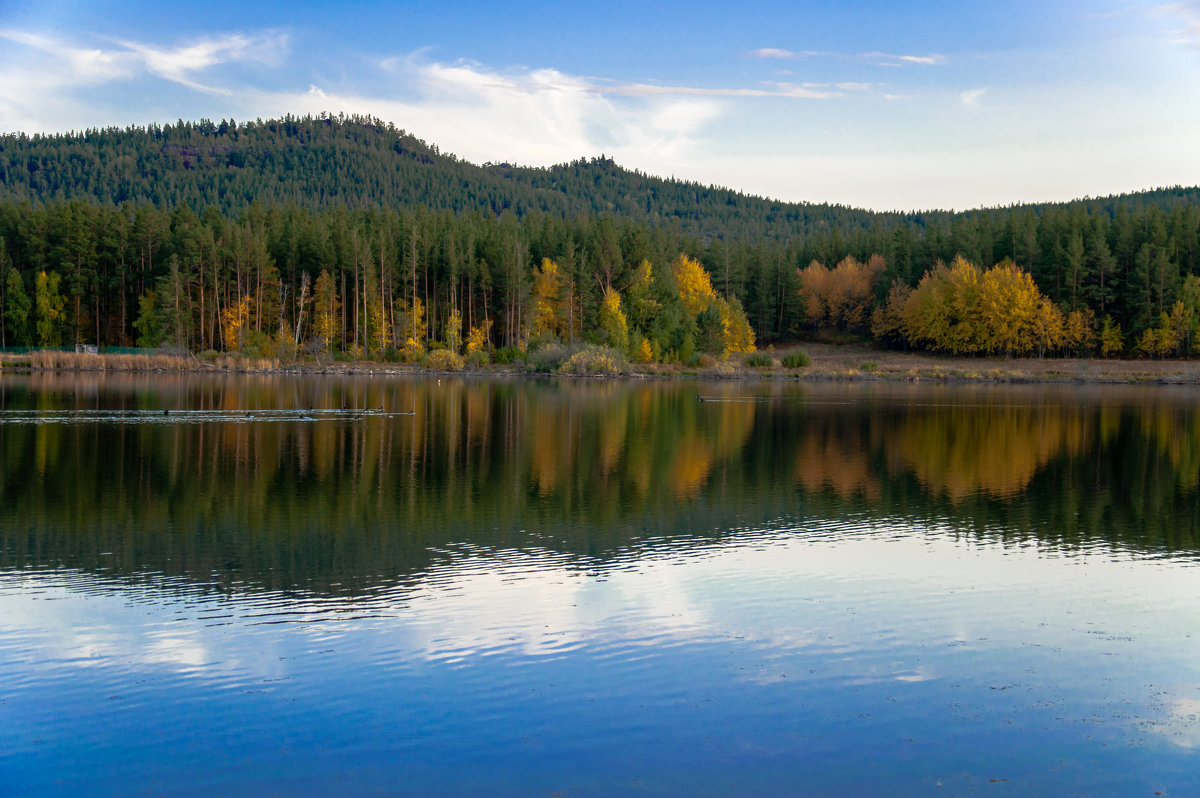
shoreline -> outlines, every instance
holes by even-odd
[[[128,355],[53,353],[34,362],[39,353],[0,355],[0,372],[136,372],[232,374],[431,375],[557,377],[596,379],[707,379],[773,381],[909,381],[1013,383],[1200,385],[1200,360],[1117,360],[1093,358],[1010,358],[958,357],[882,350],[860,345],[810,343],[797,347],[761,350],[774,359],[773,367],[750,367],[739,359],[713,360],[695,369],[673,364],[632,365],[622,374],[573,375],[530,371],[516,365],[492,365],[453,371],[426,369],[417,364],[374,361],[348,361],[283,363],[273,360],[225,356],[215,361],[202,360],[193,355]],[[800,368],[783,368],[779,363],[781,356],[801,348],[811,357],[810,365]]]

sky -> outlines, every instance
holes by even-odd
[[[1200,185],[1200,0],[1164,2],[1130,0],[975,2],[754,2],[741,9],[730,3],[609,0],[605,3],[461,2],[130,2],[126,0],[0,0],[0,133],[47,133],[207,118],[246,120],[327,112],[375,116],[466,160],[540,166],[605,155],[628,168],[788,201],[829,202],[878,210],[962,209],[1097,196],[1171,185]]]

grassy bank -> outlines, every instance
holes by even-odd
[[[1158,360],[954,358],[921,353],[907,353],[879,350],[864,346],[815,343],[723,359],[705,358],[695,367],[667,364],[629,364],[624,374],[637,377],[687,377],[740,379],[869,380],[996,382],[1063,382],[1137,384],[1200,384],[1200,360]],[[43,351],[24,354],[6,354],[0,364],[3,369],[112,372],[353,373],[375,374],[442,373],[418,364],[365,361],[300,361],[292,363],[227,355],[208,360],[189,355],[84,354],[67,352]],[[510,374],[526,372],[521,363],[467,368],[463,373],[486,374]],[[807,365],[796,366],[807,358]]]

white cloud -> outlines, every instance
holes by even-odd
[[[962,104],[966,107],[971,108],[979,107],[981,98],[986,93],[987,89],[985,86],[984,88],[976,88],[962,91],[959,96]]]
[[[6,77],[17,72],[17,63],[28,64],[28,68],[22,73],[26,80],[35,79],[40,85],[94,85],[132,76],[137,70],[136,58],[129,51],[110,51],[75,46],[57,39],[21,31],[0,29],[0,38],[42,55],[42,60],[19,60],[14,57],[5,59],[9,65],[0,75]],[[13,80],[5,80],[0,85],[13,89]]]
[[[917,55],[898,55],[879,52],[860,53],[860,58],[867,60],[878,66],[885,66],[896,67],[910,65],[938,66],[946,64],[949,60],[943,55],[939,54]]]
[[[272,30],[252,36],[238,33],[216,34],[169,47],[129,41],[110,42],[103,46],[82,45],[73,41],[12,29],[0,29],[0,113],[5,129],[39,131],[89,127],[104,123],[97,108],[105,99],[102,92],[78,93],[79,89],[155,76],[208,94],[233,95],[234,89],[206,85],[197,79],[199,75],[218,66],[232,63],[279,64],[287,51],[288,36]]]
[[[306,92],[255,93],[247,110],[256,115],[323,112],[371,115],[387,119],[444,149],[474,162],[503,160],[532,165],[546,165],[604,152],[641,168],[686,169],[686,159],[699,153],[707,127],[727,114],[727,103],[742,99],[821,100],[839,97],[846,92],[867,90],[868,84],[850,83],[839,86],[811,83],[772,82],[753,87],[715,87],[655,84],[650,82],[614,83],[567,74],[553,69],[494,70],[473,62],[423,62],[413,57],[384,61],[389,83],[368,94],[313,86]]]
[[[419,86],[419,96],[412,98],[389,97],[386,91],[375,97],[327,90],[314,86],[304,93],[262,93],[249,98],[251,106],[266,115],[325,112],[370,115],[387,119],[450,152],[476,162],[503,160],[526,164],[545,165],[603,152],[615,155],[632,151],[677,156],[692,150],[697,131],[723,113],[723,106],[710,96],[648,86],[605,87],[553,70],[539,70],[507,75],[473,66],[431,64],[404,78],[402,84]]]
[[[273,66],[280,61],[287,45],[287,35],[269,32],[255,37],[238,34],[222,34],[171,48],[165,48],[125,41],[119,43],[130,53],[135,55],[148,72],[162,78],[204,91],[230,92],[224,89],[215,89],[197,83],[189,76],[220,64],[253,62]]]
[[[755,59],[780,59],[785,60],[797,58],[797,53],[789,50],[777,48],[761,48],[746,53],[744,57]]]

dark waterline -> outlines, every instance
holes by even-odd
[[[4,375],[0,394],[0,795],[647,794],[951,795],[1004,790],[1016,795],[1185,795],[1200,789],[1200,622],[1196,621],[1200,461],[1200,414],[1190,390],[956,386],[829,386],[461,380]]]

